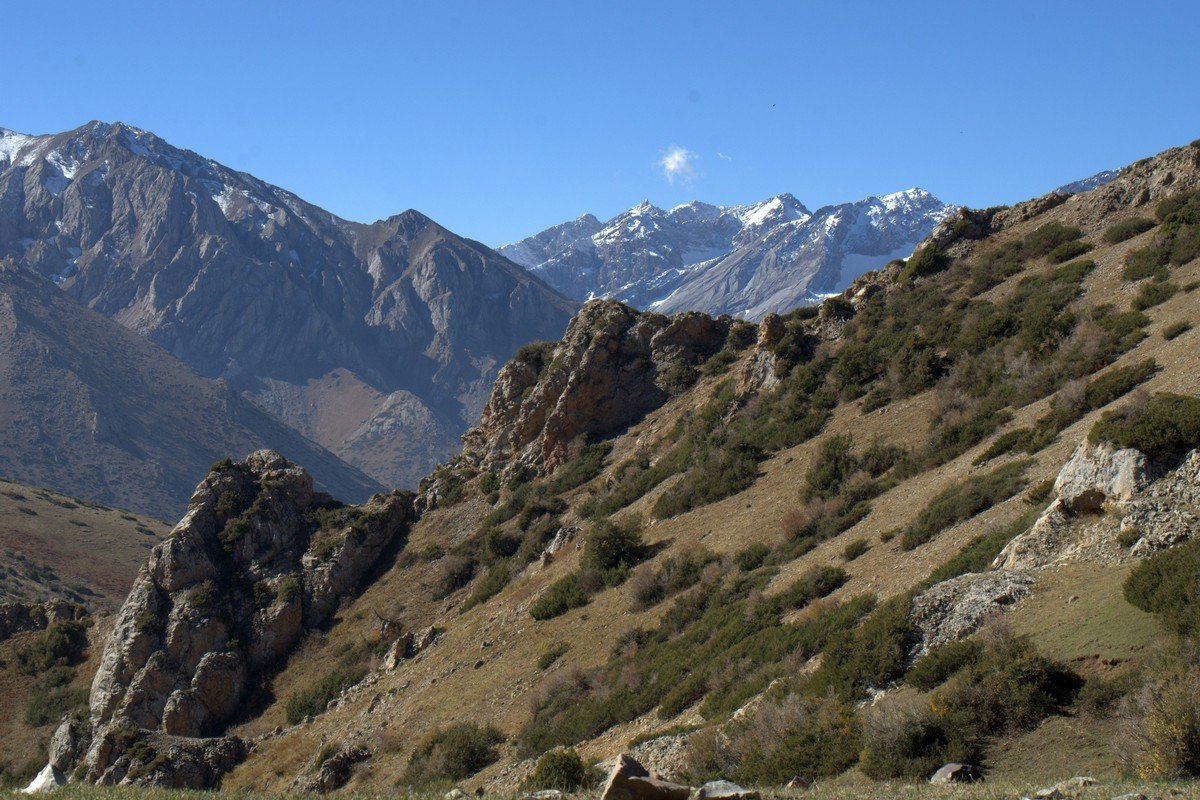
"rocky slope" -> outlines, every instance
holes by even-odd
[[[1177,148],[1129,167],[1103,188],[959,216],[940,227],[913,260],[858,279],[840,297],[755,325],[697,314],[666,317],[604,300],[587,304],[560,343],[524,348],[504,370],[461,456],[426,480],[398,559],[386,559],[321,632],[310,632],[262,674],[263,706],[204,730],[186,725],[198,674],[172,654],[169,634],[179,615],[158,609],[165,644],[138,650],[143,632],[124,611],[101,675],[126,662],[156,679],[96,679],[93,716],[113,704],[158,733],[138,738],[110,731],[100,741],[128,747],[104,779],[206,785],[246,752],[220,782],[228,790],[381,790],[434,780],[511,794],[534,772],[538,756],[562,745],[605,764],[629,749],[656,773],[694,783],[717,776],[763,785],[879,777],[878,741],[920,742],[882,750],[900,766],[880,779],[924,780],[945,761],[983,763],[990,781],[1054,782],[1085,772],[1109,781],[1121,767],[1111,750],[1139,722],[1092,701],[1150,670],[1163,625],[1122,593],[1126,577],[1152,554],[1196,535],[1196,441],[1168,460],[1088,438],[1099,421],[1136,418],[1164,393],[1200,397],[1195,332],[1177,324],[1196,317],[1200,273],[1195,222],[1165,222],[1157,204],[1200,189],[1200,148]],[[190,609],[186,595],[164,586],[170,542],[157,551],[126,608],[149,609],[143,589]],[[264,642],[280,596],[270,582],[252,611],[236,590],[230,596],[253,622],[239,642]],[[1178,260],[1143,278],[1124,268],[1182,229]],[[362,679],[321,695],[324,710],[297,716],[289,706],[348,671]],[[444,766],[453,735],[487,742],[467,767]],[[56,739],[52,755],[83,752],[69,725]],[[175,533],[186,540],[205,518],[195,509]],[[1200,437],[1197,413],[1172,434]],[[196,646],[201,662],[235,651]],[[416,653],[401,632],[428,631]],[[191,765],[172,774],[163,762]]]
[[[388,485],[411,484],[456,448],[458,435],[477,418],[498,367],[525,341],[559,337],[574,305],[487,247],[457,236],[414,210],[367,225],[342,220],[290,193],[126,125],[93,122],[71,132],[29,137],[0,129],[0,258],[12,258],[52,281],[77,300],[155,342],[205,376],[223,379],[301,432]]]
[[[45,279],[20,266],[0,263],[0,474],[59,492],[163,518],[177,518],[197,480],[214,460],[270,446],[306,464],[325,488],[349,499],[361,499],[380,488],[377,483],[285,425],[222,382],[201,377],[153,343],[99,314],[83,307]]]
[[[579,299],[610,296],[640,308],[652,308],[667,313],[690,309],[757,320],[770,312],[785,312],[801,304],[814,302],[820,294],[840,291],[859,275],[894,258],[905,257],[952,209],[922,189],[912,190],[819,209],[813,213],[789,193],[749,206],[722,207],[694,202],[665,211],[645,202],[603,224],[590,215],[549,229],[499,250],[567,295]]]
[[[245,754],[245,744],[221,735],[236,715],[245,713],[263,679],[279,664],[303,634],[325,621],[389,549],[400,545],[413,513],[411,494],[377,495],[360,507],[347,507],[315,491],[309,475],[274,452],[258,451],[242,462],[221,464],[197,487],[187,514],[166,541],[156,547],[138,577],[109,634],[91,692],[87,722],[66,721],[56,734],[50,764],[65,774],[77,768],[81,776],[99,783],[140,783],[194,787],[211,786]]]

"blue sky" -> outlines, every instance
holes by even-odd
[[[738,2],[306,2],[115,2],[4,2],[6,74],[0,98],[0,126],[31,133],[65,130],[92,119],[121,120],[282,186],[347,218],[368,221],[415,207],[457,231],[495,246],[588,211],[606,218],[646,198],[665,207],[696,198],[723,204],[750,202],[788,191],[812,207],[920,185],[948,201],[977,206],[1011,202],[1200,137],[1200,107],[1194,87],[1200,72],[1200,4],[1173,2]]]

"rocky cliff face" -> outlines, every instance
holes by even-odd
[[[502,253],[525,266],[568,296],[583,299],[605,296],[666,313],[697,310],[755,320],[817,300],[820,294],[841,291],[856,277],[895,258],[906,256],[952,209],[922,189],[911,190],[810,211],[789,193],[753,205],[724,207],[694,202],[665,211],[645,202],[603,224],[589,215],[499,249]]]
[[[414,210],[368,225],[344,221],[285,191],[128,126],[94,122],[65,134],[31,137],[0,130],[0,254],[38,272],[84,304],[143,334],[206,376],[223,378],[297,429],[387,485],[413,484],[435,463],[453,452],[458,435],[476,419],[498,368],[522,342],[560,336],[575,305],[482,244],[458,237]]]
[[[198,487],[186,515],[169,538],[156,547],[140,573],[110,632],[91,691],[89,718],[85,724],[65,722],[56,735],[50,763],[63,772],[76,765],[86,781],[207,787],[242,756],[244,744],[221,736],[248,697],[282,660],[303,634],[326,619],[388,548],[402,540],[413,518],[412,495],[396,492],[378,495],[362,506],[344,506],[315,491],[309,474],[276,453],[260,450],[242,462],[219,465]]]
[[[638,312],[618,302],[601,300],[588,303],[571,323],[562,341],[527,347],[502,369],[478,426],[464,435],[464,459],[476,467],[510,474],[519,469],[545,474],[563,462],[577,437],[603,438],[619,432],[662,404],[694,379],[696,367],[723,347],[732,321],[697,313],[681,314],[670,318],[656,313]]]

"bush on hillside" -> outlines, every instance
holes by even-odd
[[[1192,329],[1192,325],[1184,320],[1165,326],[1162,331],[1162,336],[1164,340],[1171,341]]]
[[[533,771],[523,783],[523,788],[530,791],[555,790],[566,792],[573,792],[595,785],[600,777],[599,773],[585,763],[575,750],[568,748],[557,748],[543,754],[538,760]]]
[[[1038,228],[1024,238],[1023,243],[1024,255],[1029,258],[1035,258],[1049,254],[1056,248],[1080,238],[1082,232],[1078,227],[1057,223],[1048,223]]]
[[[911,278],[935,274],[946,270],[949,266],[949,259],[941,249],[934,245],[927,245],[905,262],[905,266],[901,274],[905,278]]]
[[[714,730],[701,731],[689,738],[688,771],[696,780],[727,778],[746,785],[781,785],[798,776],[812,780],[840,774],[855,763],[860,743],[860,726],[854,708],[834,699],[798,694],[791,694],[779,699],[767,699],[749,718],[730,723],[721,732],[719,741]]]
[[[1170,393],[1158,393],[1142,403],[1132,403],[1120,409],[1106,412],[1090,431],[1088,440],[1095,444],[1106,440],[1124,448],[1136,448],[1152,458],[1159,459],[1173,457],[1200,444],[1200,398]]]
[[[459,723],[437,731],[423,741],[413,753],[402,780],[406,783],[416,786],[428,785],[442,781],[454,781],[470,777],[495,761],[499,757],[495,746],[503,741],[503,736],[496,728],[472,723]]]
[[[588,601],[588,595],[581,586],[578,573],[571,573],[557,581],[546,589],[530,607],[530,613],[536,621],[546,620],[560,615],[572,609],[584,606]]]
[[[1124,584],[1124,594],[1128,602],[1138,608],[1157,615],[1167,629],[1182,635],[1192,635],[1200,631],[1200,539],[1178,545],[1139,562],[1130,573]]]
[[[1025,485],[1024,475],[1029,466],[1029,461],[1025,460],[1008,464],[945,489],[933,498],[922,510],[914,521],[905,531],[901,539],[901,549],[910,550],[928,541],[945,529],[970,518],[1018,493]]]
[[[1123,759],[1129,770],[1144,779],[1180,778],[1200,775],[1200,663],[1193,643],[1180,643],[1164,654],[1146,670],[1143,686],[1130,695],[1129,702],[1122,712],[1125,724],[1121,741]]]
[[[309,716],[316,716],[324,712],[329,703],[343,692],[363,679],[368,671],[363,667],[354,667],[338,666],[309,688],[294,693],[288,697],[285,706],[286,718],[290,725],[297,725]]]
[[[1138,311],[1143,311],[1166,302],[1178,292],[1178,286],[1169,282],[1156,280],[1143,284],[1139,292],[1132,301],[1132,307]]]
[[[906,683],[921,691],[929,691],[941,685],[952,676],[964,668],[978,661],[982,653],[982,645],[977,641],[968,639],[953,642],[934,648],[918,659],[910,668],[905,676]]]
[[[1055,247],[1049,252],[1048,257],[1051,262],[1057,264],[1066,262],[1092,250],[1092,245],[1081,241],[1076,240],[1062,243]]]
[[[1103,234],[1104,241],[1111,244],[1123,242],[1151,229],[1157,225],[1154,221],[1144,217],[1133,217],[1110,225]]]

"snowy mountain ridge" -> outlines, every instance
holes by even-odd
[[[699,310],[756,319],[772,311],[784,311],[840,289],[862,273],[908,253],[953,209],[925,190],[916,188],[811,211],[792,194],[784,193],[750,205],[720,206],[694,201],[665,210],[645,201],[603,223],[590,214],[497,249],[560,291],[578,300],[611,296],[635,306],[665,311]]]

